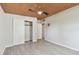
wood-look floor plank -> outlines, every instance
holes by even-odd
[[[37,40],[39,41],[35,43],[31,42],[27,42],[23,44],[18,45],[11,47],[6,48],[3,54],[6,55],[79,55],[79,52],[75,51],[72,50],[58,45],[48,42],[44,40]]]

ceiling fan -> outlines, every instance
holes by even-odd
[[[50,14],[46,11],[41,10],[40,12],[39,10],[27,9],[31,12],[36,12],[40,15],[43,14],[47,16]]]

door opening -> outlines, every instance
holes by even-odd
[[[32,22],[28,21],[25,21],[25,42],[30,41],[32,41]]]

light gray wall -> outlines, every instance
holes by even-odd
[[[46,30],[46,40],[51,42],[54,43],[67,47],[75,50],[79,51],[79,5],[74,7],[73,7],[69,9],[68,9],[56,14],[45,19],[47,21],[45,22],[47,27]],[[48,23],[50,23],[50,26],[47,26]]]
[[[3,52],[3,51],[6,46],[9,46],[14,43],[11,42],[13,42],[12,37],[12,18],[11,17],[4,14],[0,14],[0,52]],[[1,54],[2,54],[3,53],[1,53]]]
[[[13,44],[16,45],[24,43],[24,20],[23,19],[19,19],[15,17],[13,17]]]
[[[37,19],[32,17],[22,16],[10,14],[0,14],[0,54],[2,54],[5,48],[11,46],[24,43],[25,39],[23,38],[25,37],[24,32],[25,34],[24,29],[24,23],[25,19],[27,21],[32,21],[33,23],[33,35],[32,33],[33,37],[32,35],[33,41],[34,42],[38,41],[37,40]]]
[[[23,16],[15,15],[11,15],[11,14],[9,15],[13,17],[13,34],[14,38],[13,36],[14,40],[14,45],[21,44],[25,42],[25,30],[24,21],[29,21],[33,23],[33,29],[32,33],[33,31],[32,36],[32,41],[35,42],[37,41],[37,19],[34,17]]]

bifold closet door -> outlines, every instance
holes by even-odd
[[[25,22],[25,41],[29,41],[32,40],[32,23],[30,22]]]
[[[14,29],[13,32],[14,30],[14,45],[20,44],[24,43],[24,35],[25,37],[24,32],[24,20],[20,19],[14,19],[14,24],[13,22],[14,26],[13,25]]]

